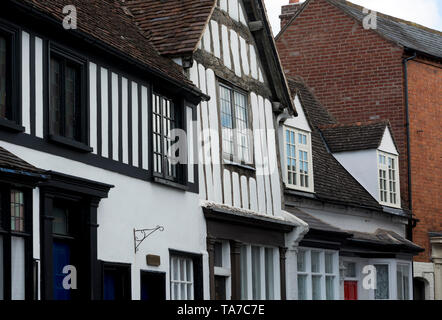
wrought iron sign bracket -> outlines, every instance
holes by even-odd
[[[150,229],[142,229],[138,230],[134,228],[133,230],[134,234],[134,243],[135,253],[137,253],[139,247],[143,241],[155,232],[158,231],[162,232],[164,231],[164,227],[162,226],[157,226],[157,227]]]

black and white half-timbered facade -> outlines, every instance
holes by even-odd
[[[3,1],[0,5],[0,83],[1,87],[0,144],[1,217],[0,234],[0,299],[168,299],[179,292],[182,298],[204,298],[203,265],[207,265],[204,218],[199,212],[198,166],[192,162],[172,163],[168,151],[174,141],[170,131],[179,129],[186,134],[180,140],[189,139],[189,157],[196,156],[192,141],[196,141],[196,131],[192,124],[197,118],[197,104],[207,97],[184,76],[181,68],[170,60],[161,57],[124,12],[117,1]],[[76,9],[77,29],[65,29],[62,23],[65,16],[62,9],[71,3]],[[66,290],[64,280],[70,276],[71,290]],[[185,275],[179,278],[171,278],[171,274]],[[142,242],[138,241],[156,230]]]
[[[354,146],[340,149],[342,129],[318,104],[302,82],[287,82],[278,57],[263,0],[89,0],[5,0],[0,3],[0,300],[151,300],[236,299],[251,300],[375,298],[410,298],[411,256],[421,249],[404,239],[404,227],[409,215],[401,209],[396,148],[387,123],[368,128],[370,148]],[[382,288],[366,293],[361,286],[363,266],[375,264]],[[349,160],[358,156],[371,172],[365,172]]]
[[[161,2],[153,1],[126,1],[127,6],[139,26],[146,32],[151,32],[154,44],[163,55],[168,56],[185,69],[188,77],[210,100],[201,102],[198,109],[197,124],[200,137],[199,181],[200,209],[205,218],[208,261],[208,286],[211,299],[294,299],[287,294],[286,276],[288,249],[296,247],[301,235],[307,230],[307,224],[282,210],[281,169],[279,163],[278,138],[275,134],[279,115],[286,109],[291,114],[296,114],[285,77],[280,64],[267,18],[263,1],[171,1]]]

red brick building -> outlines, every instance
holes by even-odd
[[[283,7],[281,17],[282,29],[276,38],[278,50],[287,75],[301,77],[311,87],[322,104],[342,123],[376,120],[389,120],[400,152],[400,174],[402,207],[410,209],[418,222],[412,233],[413,242],[427,249],[415,261],[415,276],[421,277],[424,272],[434,272],[434,278],[424,280],[427,287],[426,298],[431,298],[433,292],[439,297],[442,278],[436,244],[442,233],[442,187],[441,170],[442,149],[441,145],[442,75],[442,33],[413,23],[370,11],[345,1],[337,0],[308,0],[301,4],[291,0],[291,4]],[[435,262],[432,270],[426,263]],[[436,287],[433,291],[432,280]]]

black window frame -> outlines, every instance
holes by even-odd
[[[177,175],[174,177],[166,174],[166,167],[167,157],[164,150],[164,140],[165,138],[163,128],[164,115],[162,113],[160,122],[161,130],[161,153],[155,152],[154,145],[155,134],[153,126],[153,122],[155,118],[154,111],[156,101],[155,97],[157,96],[161,99],[168,100],[173,104],[173,108],[176,126],[175,129],[180,129],[187,132],[186,123],[186,112],[184,112],[184,99],[178,97],[174,95],[170,95],[159,88],[152,88],[152,104],[149,116],[149,130],[151,138],[149,150],[150,155],[151,173],[153,181],[174,187],[184,190],[188,190],[187,177],[187,168],[188,164],[179,163],[175,165]],[[155,170],[154,164],[155,158],[155,154],[160,155],[162,158],[161,164],[163,168],[161,173]]]
[[[33,203],[32,188],[27,187],[19,184],[12,184],[0,182],[0,235],[3,240],[3,277],[4,290],[3,294],[4,300],[12,300],[12,278],[5,275],[10,274],[12,270],[12,256],[11,247],[12,237],[19,237],[24,239],[25,243],[25,300],[34,300],[34,286],[35,282],[33,268],[34,270],[33,249],[33,216],[32,212]],[[11,190],[23,191],[24,203],[24,231],[16,231],[11,228]]]
[[[7,53],[7,64],[10,67],[6,76],[6,83],[7,101],[6,99],[7,114],[5,118],[0,117],[0,128],[10,131],[17,132],[22,132],[26,129],[21,124],[21,35],[20,28],[17,27],[0,19],[0,35],[6,38],[9,49]]]
[[[121,296],[114,300],[126,301],[130,301],[132,298],[132,289],[131,268],[131,264],[119,263],[103,261],[100,261],[101,265],[102,275],[101,283],[102,281],[102,300],[104,300],[105,284],[105,272],[110,271],[118,273],[121,281],[119,289],[121,289]]]
[[[217,78],[217,91],[218,97],[217,101],[219,113],[219,123],[221,131],[220,138],[220,145],[222,156],[222,158],[226,164],[238,165],[243,166],[247,166],[247,168],[254,169],[254,141],[252,136],[248,135],[248,143],[249,161],[239,160],[239,148],[236,131],[237,125],[237,119],[234,96],[235,92],[244,96],[246,100],[247,119],[246,120],[248,130],[252,130],[253,127],[249,92],[224,80]],[[233,152],[232,154],[224,152],[224,142],[223,131],[221,101],[221,87],[222,87],[230,91],[230,103],[232,110],[232,120],[233,142]]]
[[[93,151],[89,144],[89,126],[88,122],[89,118],[88,112],[89,108],[88,103],[88,74],[87,70],[88,60],[85,58],[60,45],[49,42],[47,62],[47,77],[46,81],[47,89],[47,110],[45,120],[47,122],[46,133],[49,140],[51,142],[84,152],[91,152]],[[79,136],[75,138],[70,138],[65,136],[66,123],[60,124],[60,134],[54,134],[51,125],[51,65],[52,57],[62,62],[61,82],[65,82],[65,74],[64,70],[68,64],[75,67],[80,74],[77,80],[78,84],[76,89],[80,92],[77,92],[79,108],[77,118],[81,119],[76,129],[79,131]],[[65,84],[61,85],[60,102],[61,108],[60,112],[63,115],[59,117],[65,122],[64,112],[66,107],[65,94]]]

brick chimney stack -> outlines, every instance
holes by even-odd
[[[282,6],[281,11],[280,20],[281,18],[281,28],[283,28],[293,15],[295,15],[301,6],[303,4],[299,3],[299,0],[298,0],[289,0],[289,4],[284,6]]]

